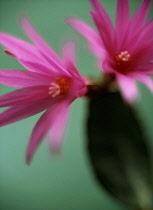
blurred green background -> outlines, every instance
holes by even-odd
[[[3,210],[96,210],[127,210],[124,206],[113,199],[102,189],[98,185],[95,180],[90,167],[86,150],[86,137],[85,132],[86,108],[87,102],[82,99],[75,101],[71,108],[71,115],[68,126],[66,131],[61,155],[57,156],[50,154],[47,143],[47,138],[42,142],[30,166],[25,165],[25,152],[29,137],[33,127],[40,115],[38,115],[11,125],[4,127],[0,129],[0,209]],[[98,76],[100,73],[96,70],[95,63],[95,59],[91,54],[86,51],[86,43],[82,37],[72,30],[69,26],[64,23],[64,19],[69,16],[76,16],[86,21],[93,26],[89,13],[91,9],[88,0],[10,0],[0,0],[0,30],[4,31],[27,40],[29,40],[22,31],[19,25],[18,20],[22,14],[26,14],[36,28],[47,41],[59,54],[62,43],[69,38],[76,39],[78,44],[78,68],[81,73],[85,75],[89,75]],[[153,101],[152,94],[143,85],[139,84],[141,100],[134,106],[140,118],[144,123],[144,128],[149,140],[150,148],[150,152],[153,152]],[[0,45],[0,69],[24,69],[15,59],[3,53],[3,47]],[[115,9],[116,1],[101,0],[101,1],[113,19],[115,19]],[[130,1],[132,13],[136,10],[141,1],[135,0]],[[0,85],[0,93],[1,95],[12,90],[11,88]],[[153,12],[153,8],[151,8],[150,17]]]

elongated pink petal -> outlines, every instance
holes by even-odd
[[[110,73],[115,73],[115,71],[113,67],[112,68],[113,64],[112,66],[113,62],[108,56],[107,60],[106,58],[102,64],[101,62],[101,69],[105,72],[109,74]],[[100,64],[99,62],[99,66],[100,68]]]
[[[133,36],[133,30],[135,34],[139,35],[140,33],[141,28],[143,27],[146,21],[149,11],[151,3],[151,0],[143,0],[143,1],[137,11],[134,15],[133,18],[132,18],[128,28],[128,36],[129,38]]]
[[[49,67],[54,71],[58,72],[58,71],[62,72],[66,72],[61,62],[56,60],[55,58],[50,51],[49,57],[46,53],[45,49],[40,52],[39,51],[37,48],[27,42],[24,41],[20,39],[4,33],[0,33],[0,43],[10,50],[6,51],[6,54],[8,51],[9,55],[14,55],[22,65],[24,65],[24,61],[40,64],[40,66],[47,66],[45,67],[49,69]],[[38,69],[37,72],[38,72],[42,71]],[[26,65],[25,67],[27,68]],[[22,62],[23,60],[23,64]],[[49,54],[49,51],[48,52]]]
[[[38,113],[43,111],[48,108],[53,104],[54,100],[48,99],[45,99],[41,100],[27,104],[18,106],[14,106],[7,109],[1,113],[0,114],[0,127],[8,125],[24,119],[34,115]]]
[[[56,75],[58,71],[57,71],[59,68],[59,66],[52,66],[45,62],[41,64],[40,62],[39,64],[39,59],[38,59],[35,61],[30,61],[27,59],[21,59],[20,56],[16,55],[18,54],[13,53],[10,51],[5,49],[4,52],[14,57],[26,68],[31,71],[32,71],[43,74],[51,75],[52,72],[56,72]],[[42,57],[44,57],[43,54]],[[61,72],[61,69],[60,70]]]
[[[130,20],[130,12],[128,0],[118,0],[117,3],[116,19],[116,28],[118,36],[119,34],[121,35],[126,28],[126,27],[128,24]]]
[[[103,43],[101,39],[100,38],[100,37],[97,32],[92,29],[91,27],[81,20],[74,18],[70,18],[66,19],[66,22],[71,26],[83,36],[86,38],[89,43],[90,44],[89,49],[92,49],[90,50],[95,52],[97,56],[102,57],[102,49]]]
[[[87,87],[82,88],[81,90],[77,91],[76,96],[76,97],[80,97],[84,96],[87,92],[88,91]]]
[[[13,57],[17,58],[15,54],[9,50],[8,49],[4,49],[4,52],[9,55]]]
[[[152,33],[153,29],[153,17],[141,30],[138,37],[137,35],[136,37],[133,41],[132,46],[132,48],[136,48],[139,47],[140,43],[142,44],[140,45],[144,45],[146,44],[146,40],[148,41],[152,41],[153,39]]]
[[[60,150],[61,145],[64,131],[67,124],[67,122],[69,114],[69,105],[70,105],[67,101],[63,101],[62,105],[61,103],[61,107],[60,111],[53,124],[52,131],[51,131],[49,143],[51,147],[51,149],[54,153],[58,153]]]
[[[42,55],[48,63],[49,64],[48,68],[49,66],[51,70],[52,68],[52,71],[56,72],[56,74],[60,73],[61,74],[65,74],[69,75],[68,71],[67,70],[64,65],[65,64],[60,65],[62,64],[57,63],[54,59],[50,57],[50,58],[46,56],[46,55],[41,52]]]
[[[36,86],[32,87],[28,87],[13,91],[6,94],[0,96],[0,107],[14,106],[17,105],[25,104],[40,100],[45,98],[49,98],[49,93],[48,86]]]
[[[31,61],[33,61],[40,60],[38,61],[43,62],[43,59],[41,55],[37,49],[32,45],[25,41],[15,37],[5,33],[0,32],[0,44],[4,45],[6,49],[7,47],[12,53],[16,54],[19,58],[24,59]]]
[[[79,80],[81,76],[80,75],[78,71],[75,66],[76,60],[76,54],[75,56],[76,47],[75,43],[71,41],[67,42],[66,42],[63,47],[62,54],[62,55],[64,62],[65,66],[67,70],[71,75],[73,78],[73,76],[78,78]]]
[[[92,6],[95,12],[93,14],[93,12],[91,13],[94,21],[97,26],[98,29],[101,35],[103,40],[105,43],[106,46],[106,43],[110,42],[112,44],[114,33],[114,28],[111,20],[108,14],[104,8],[98,0],[90,0]]]
[[[56,103],[52,105],[52,107],[47,110],[41,117],[36,124],[32,132],[27,149],[26,156],[26,160],[27,164],[30,164],[32,158],[34,153],[41,142],[45,136],[49,131],[52,127],[56,119],[59,114],[61,108],[61,104],[60,103]]]
[[[112,36],[109,36],[108,32],[108,28],[107,27],[101,18],[102,17],[99,17],[97,13],[91,12],[90,13],[91,15],[95,24],[97,27],[101,38],[104,44],[104,48],[102,49],[106,49],[109,53],[112,52],[113,40],[114,35],[114,31],[112,32]]]
[[[117,41],[116,45],[118,49],[117,50],[118,52],[120,48],[123,44],[124,36],[128,35],[126,33],[126,32],[130,19],[130,12],[128,0],[118,0],[117,3],[116,20],[116,43]]]
[[[151,4],[151,0],[143,0],[143,1],[135,14],[132,19],[131,22],[133,26],[137,26],[145,24],[146,20],[148,16],[149,11]]]
[[[108,14],[102,5],[98,0],[90,0],[90,2],[92,6],[96,13],[98,13],[98,14],[102,19],[104,21],[108,28],[108,33],[114,32],[113,31],[113,25],[111,20]]]
[[[53,58],[56,62],[61,64],[61,61],[57,55],[54,51],[42,38],[34,28],[27,18],[24,16],[25,17],[21,17],[21,25],[23,29],[28,36],[39,49],[41,51],[47,56]]]
[[[75,66],[76,64],[76,43],[73,41],[74,42],[70,41],[68,42],[67,42],[63,45],[62,52],[62,57],[65,65],[67,68],[67,63],[72,62]]]
[[[135,73],[139,73],[149,75],[153,75],[153,63],[151,62],[143,65],[140,65],[135,67]]]
[[[56,75],[56,76],[62,72],[60,72],[56,71],[55,69],[51,67],[52,68],[49,68],[45,65],[41,64],[37,62],[31,62],[26,60],[20,59],[18,59],[21,64],[26,68],[31,71],[42,74],[50,76],[52,76],[52,77]]]
[[[73,78],[73,79],[77,78],[79,83],[81,80],[81,76],[77,69],[71,61],[68,62],[68,60],[66,66],[67,64],[67,68],[70,74]]]
[[[153,61],[153,49],[149,51],[147,50],[149,49],[146,49],[142,50],[144,49],[141,50],[137,53],[133,55],[132,60],[133,58],[133,65],[136,66],[146,64],[150,62],[152,59]]]
[[[142,40],[144,41],[152,39],[151,40],[153,39],[152,33],[153,29],[153,17],[146,25],[142,31],[142,34],[140,35],[140,39],[142,35]]]
[[[153,81],[149,76],[139,73],[135,73],[134,78],[146,85],[153,94]]]
[[[50,83],[54,80],[52,79],[54,78],[50,77],[40,74],[23,70],[16,70],[6,69],[4,70],[0,70],[0,84],[17,88],[21,88],[30,86],[47,85],[52,84]]]
[[[117,74],[117,77],[119,85],[121,89],[121,92],[123,97],[128,103],[132,103],[135,102],[138,96],[138,91],[136,83],[134,80],[134,79],[131,78],[120,74]]]

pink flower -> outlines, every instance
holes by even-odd
[[[35,46],[29,43],[5,33],[0,33],[0,43],[7,48],[6,53],[16,58],[23,66],[30,71],[22,70],[15,70],[10,69],[0,70],[0,83],[9,86],[14,87],[19,89],[1,96],[0,97],[0,107],[10,107],[0,114],[0,127],[22,120],[45,110],[44,114],[40,117],[33,130],[27,150],[26,159],[28,164],[29,164],[35,151],[46,134],[49,134],[49,141],[53,150],[56,151],[60,148],[61,140],[68,116],[70,104],[77,98],[83,96],[87,90],[85,79],[80,75],[75,66],[75,46],[73,42],[67,42],[63,48],[63,54],[62,61],[38,34],[26,18],[25,17],[21,19],[21,24],[25,32],[33,42]]]
[[[128,0],[118,0],[117,2],[116,23],[115,28],[113,25],[108,14],[98,0],[90,0],[92,6],[94,11],[91,14],[93,20],[99,32],[94,31],[92,28],[82,21],[74,18],[69,18],[65,21],[68,23],[86,38],[89,43],[89,48],[98,58],[98,66],[107,74],[113,75],[117,80],[121,90],[124,98],[129,102],[133,102],[137,98],[138,94],[137,87],[135,80],[137,80],[143,83],[153,92],[153,82],[149,75],[153,75],[153,19],[146,23],[147,16],[150,8],[151,0],[143,0],[143,1],[137,11],[131,19],[130,16],[130,12]]]

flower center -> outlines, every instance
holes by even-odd
[[[131,57],[129,53],[127,52],[129,51],[122,51],[121,53],[115,56],[116,64],[118,68],[123,68],[121,69],[128,67],[131,62]]]
[[[63,78],[55,77],[55,82],[52,82],[50,87],[49,88],[49,94],[53,97],[55,97],[59,95],[64,94],[67,92],[68,92],[70,85],[70,80],[65,78]]]

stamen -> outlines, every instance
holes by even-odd
[[[57,96],[65,93],[68,92],[70,86],[70,82],[69,79],[62,78],[56,77],[55,78],[55,82],[52,82],[50,87],[49,88],[49,93],[52,97],[56,97]]]
[[[124,68],[128,66],[129,66],[129,65],[131,61],[131,57],[129,53],[127,52],[129,51],[122,51],[121,53],[116,56],[115,55],[116,65],[120,68]]]

